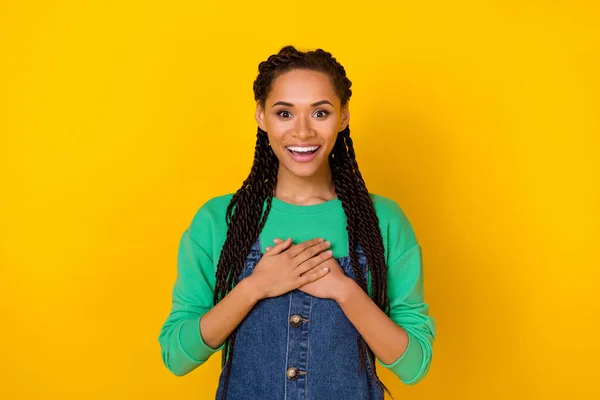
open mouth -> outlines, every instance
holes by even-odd
[[[290,146],[286,148],[292,159],[299,162],[305,162],[309,161],[313,159],[315,155],[322,146],[313,146],[304,148],[299,147]]]
[[[295,151],[288,148],[288,150],[291,154],[298,155],[310,155],[315,154],[318,150],[318,148],[314,150],[310,151]]]

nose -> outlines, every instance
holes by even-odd
[[[295,132],[294,136],[302,140],[312,137],[314,133],[310,123],[310,116],[303,116],[296,119]]]

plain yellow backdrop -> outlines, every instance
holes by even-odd
[[[418,386],[408,387],[380,366],[377,371],[398,399],[590,399],[600,397],[598,276],[600,227],[599,151],[600,117],[600,7],[593,1],[499,1],[356,2],[274,2],[232,3],[119,1],[4,1],[0,7],[0,399],[117,399],[214,398],[220,366],[220,353],[184,378],[173,377],[162,364],[157,337],[170,308],[178,242],[196,210],[210,197],[236,191],[251,168],[256,129],[252,85],[259,63],[288,43],[303,49],[325,48],[343,63],[353,84],[351,128],[361,169],[370,191],[394,198],[406,212],[423,247],[426,297],[438,328],[430,374]]]

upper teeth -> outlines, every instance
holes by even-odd
[[[293,151],[300,152],[308,152],[316,150],[320,147],[319,146],[309,147],[298,147],[288,146],[287,148]]]

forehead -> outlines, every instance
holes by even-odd
[[[329,99],[334,105],[338,103],[339,99],[330,80],[329,76],[324,73],[310,70],[297,69],[285,73],[277,77],[274,81],[270,92],[267,99],[268,106],[277,101],[286,101],[296,105],[309,104],[320,100]]]

